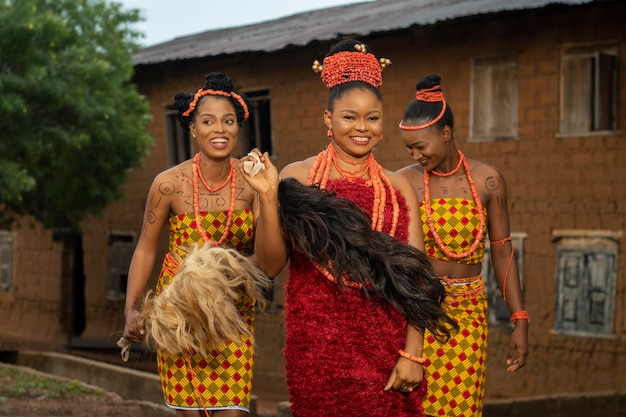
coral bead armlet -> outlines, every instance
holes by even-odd
[[[526,310],[522,310],[516,312],[511,315],[510,320],[514,323],[518,322],[517,321],[517,320],[522,319],[527,320],[530,324],[530,320],[528,312]]]
[[[511,246],[511,251],[507,265],[505,270],[505,274],[503,279],[502,292],[503,298],[505,302],[507,299],[506,294],[507,284],[507,280],[512,262],[514,258],[514,248],[515,247]],[[512,241],[512,238],[510,236],[503,239],[496,241],[491,241],[491,245],[504,244],[508,241]]]
[[[398,352],[399,355],[405,358],[417,363],[422,364],[425,362],[425,358],[421,357],[418,357],[410,354],[401,349]]]

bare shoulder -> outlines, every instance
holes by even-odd
[[[395,172],[400,175],[401,175],[409,180],[409,182],[413,182],[419,179],[423,178],[423,171],[424,173],[423,167],[419,164],[412,164],[399,169]]]
[[[414,193],[414,190],[409,177],[398,171],[394,172],[394,171],[385,170],[385,173],[395,188],[401,191],[403,194]]]
[[[151,188],[151,193],[157,193],[165,197],[169,195],[172,195],[191,185],[192,175],[191,161],[185,161],[156,175],[152,183]]]
[[[475,184],[480,187],[484,186],[487,191],[495,191],[499,189],[503,189],[505,186],[505,180],[504,176],[499,168],[495,166],[479,160],[468,159],[468,162]]]
[[[311,157],[301,161],[297,161],[287,164],[280,172],[280,178],[292,178],[297,179],[300,183],[306,183],[310,171],[313,166],[316,157]]]
[[[192,160],[187,160],[180,163],[161,172],[155,177],[155,181],[159,181],[174,180],[182,176],[191,177],[192,173]]]
[[[482,174],[491,175],[497,174],[501,175],[499,168],[495,166],[480,160],[467,158],[468,163],[471,171]]]

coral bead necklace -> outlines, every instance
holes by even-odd
[[[441,173],[433,170],[429,172],[433,174],[433,175],[441,177],[448,177],[453,175],[460,170],[461,167],[463,163],[463,158],[460,157],[457,165],[452,171],[445,173]],[[460,150],[458,154],[461,154]]]
[[[391,196],[393,211],[392,225],[388,235],[394,236],[397,228],[400,210],[395,188],[371,153],[365,161],[349,161],[338,154],[332,142],[326,149],[318,154],[310,171],[307,181],[307,185],[315,185],[322,189],[326,188],[332,166],[344,178],[349,179],[361,178],[368,174],[374,193],[374,201],[372,211],[372,229],[381,232],[384,224],[384,212],[387,201],[387,188]],[[330,272],[329,267],[314,264],[315,268],[325,276],[331,282],[338,283],[338,279]],[[344,285],[356,289],[362,289],[362,284],[350,280],[348,274],[342,274],[341,280]],[[347,164],[363,166],[353,169],[343,169],[338,159]]]
[[[318,154],[310,171],[307,180],[307,185],[315,185],[324,190],[327,184],[332,167],[334,167],[341,176],[348,179],[361,178],[367,173],[374,190],[374,202],[372,212],[372,229],[381,232],[384,224],[384,211],[387,200],[387,190],[389,190],[393,208],[393,216],[391,229],[388,234],[394,237],[397,227],[400,211],[395,189],[382,168],[377,162],[372,153],[364,162],[357,162],[347,161],[337,154],[336,150],[332,142],[326,149]],[[339,163],[338,158],[354,165],[363,164],[363,167],[352,170],[343,169]]]
[[[370,154],[366,160],[362,161],[350,161],[343,157],[335,149],[335,156],[338,157],[332,160],[337,171],[341,173],[343,177],[350,178],[360,178],[365,176],[368,172],[371,162],[373,159],[373,154]],[[340,164],[339,160],[345,163],[350,165],[355,166],[355,169],[343,169]],[[356,166],[361,166],[357,169]]]
[[[231,180],[235,173],[234,167],[234,163],[232,159],[230,160],[229,173],[224,182],[214,188],[210,187],[204,178],[200,164],[200,153],[197,153],[194,158],[194,162],[197,167],[198,176],[203,185],[210,193],[214,193],[220,190],[226,186]]]
[[[314,264],[315,268],[325,276],[328,280],[332,282],[337,283],[337,278],[331,273],[329,269],[321,266],[317,264]],[[356,282],[350,280],[347,274],[342,274],[342,280],[343,284],[349,287],[356,289],[360,289],[364,286],[360,283]],[[331,266],[333,265],[328,265]]]
[[[193,189],[193,206],[195,222],[195,228],[201,236],[204,242],[208,242],[214,246],[219,246],[223,244],[230,232],[234,213],[236,196],[236,173],[233,159],[230,159],[230,163],[229,174],[225,182],[214,188],[209,187],[202,175],[200,164],[200,152],[194,156],[192,163],[192,171],[193,175],[192,179]],[[223,233],[218,241],[212,241],[206,232],[202,227],[202,223],[200,218],[199,201],[199,178],[205,188],[212,193],[216,192],[223,188],[230,182],[230,201],[225,228]]]
[[[461,151],[458,151],[460,158],[459,164],[455,170],[445,174],[438,174],[433,171],[424,171],[424,201],[427,220],[429,230],[433,236],[440,250],[448,257],[454,259],[461,259],[469,256],[473,254],[481,242],[485,232],[485,217],[482,203],[471,175],[469,165],[465,157]],[[477,209],[480,224],[478,232],[469,250],[457,253],[449,249],[436,231],[432,215],[433,211],[431,206],[430,197],[430,190],[429,181],[431,172],[436,175],[443,176],[450,176],[459,169],[461,165],[463,165]]]

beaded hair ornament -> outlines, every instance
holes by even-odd
[[[445,112],[447,105],[440,86],[437,85],[432,87],[423,89],[417,90],[416,95],[416,100],[420,101],[429,102],[442,102],[442,108],[440,114],[436,118],[431,121],[421,125],[415,126],[407,126],[402,123],[405,121],[401,121],[399,125],[400,129],[405,130],[418,130],[426,128],[433,125],[439,121],[443,116]]]
[[[190,103],[188,109],[181,114],[184,116],[190,116],[194,110],[200,98],[207,95],[217,95],[227,97],[232,97],[237,100],[242,107],[244,111],[244,116],[243,120],[246,121],[249,116],[249,110],[247,105],[243,99],[240,95],[234,92],[227,92],[219,90],[207,89],[199,89],[195,94],[193,99]]]
[[[372,152],[364,162],[360,163],[361,167],[353,170],[343,170],[336,158],[342,159],[341,155],[336,152],[335,145],[331,142],[326,149],[318,154],[308,176],[306,185],[315,185],[322,189],[326,188],[330,172],[333,167],[345,178],[360,178],[368,174],[374,190],[374,206],[372,210],[372,229],[382,232],[384,224],[384,210],[387,200],[387,187],[391,196],[393,208],[393,217],[391,229],[388,234],[394,236],[398,222],[399,214],[399,205],[394,187],[382,168],[375,159]],[[378,89],[382,84],[382,69],[391,64],[390,59],[382,58],[378,61],[373,54],[367,52],[366,44],[354,44],[355,51],[343,51],[335,53],[325,58],[322,65],[316,60],[312,67],[315,73],[321,73],[322,80],[329,89],[347,82],[358,81],[365,82]],[[318,265],[318,269],[328,277],[326,268]],[[354,161],[343,161],[354,165]]]
[[[378,61],[373,54],[367,52],[367,48],[365,44],[355,44],[355,51],[344,51],[338,52],[324,58],[323,65],[316,59],[312,66],[313,71],[317,73],[321,73],[322,80],[329,89],[346,82],[359,81],[365,82],[377,88],[382,85],[382,70],[392,62],[386,58],[380,58]]]

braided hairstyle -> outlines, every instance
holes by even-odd
[[[179,92],[174,96],[174,107],[177,111],[176,118],[183,130],[189,131],[190,122],[194,121],[195,113],[195,107],[189,116],[182,114],[189,110],[190,105],[194,99],[195,93]],[[235,93],[232,79],[223,73],[215,72],[210,72],[205,77],[205,83],[202,90],[213,90],[227,93]],[[240,102],[232,96],[212,95],[214,97],[222,97],[229,100],[235,110],[238,123],[241,127],[245,119],[245,110]],[[245,94],[240,93],[236,93],[240,96],[246,105],[251,114],[253,109],[253,104]],[[201,97],[198,104],[207,98]]]
[[[372,91],[381,103],[383,102],[383,98],[379,89],[373,85],[363,81],[352,81],[340,84],[339,84],[329,89],[329,92],[327,104],[327,109],[331,111],[334,109],[334,103],[343,97],[346,93],[355,89],[363,89]],[[331,56],[339,52],[355,52],[355,46],[360,44],[363,45],[363,42],[353,39],[345,39],[336,44],[327,54],[326,57]],[[374,55],[370,48],[366,44],[367,53]]]
[[[437,118],[441,112],[443,106],[443,102],[429,102],[415,99],[408,104],[405,110],[403,117],[403,123],[410,125],[423,125]],[[434,92],[441,92],[441,76],[437,74],[428,74],[416,84],[416,92],[425,89],[433,89]],[[446,125],[454,130],[454,119],[452,110],[448,103],[446,103],[446,108],[441,118],[434,125],[440,132]]]
[[[328,271],[336,278],[337,285],[348,288],[341,277],[348,275],[350,281],[361,284],[361,289],[368,297],[385,301],[406,316],[409,323],[419,329],[427,329],[438,339],[445,342],[450,336],[450,328],[458,329],[458,325],[446,314],[442,306],[446,292],[425,254],[416,248],[381,232],[372,230],[370,216],[349,199],[338,197],[334,193],[311,186],[304,185],[291,177],[280,181],[278,192],[280,217],[283,231],[289,250],[301,253],[316,265],[329,265]]]

